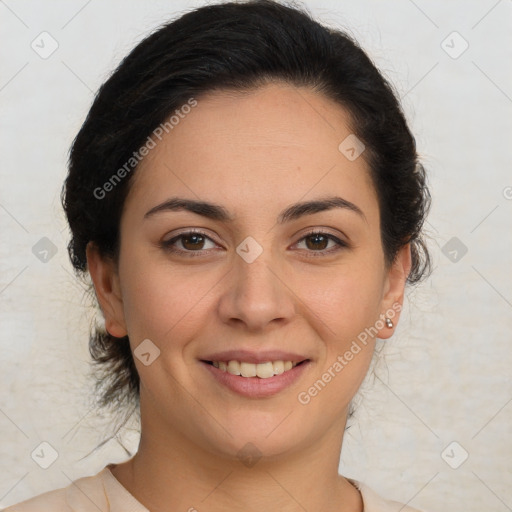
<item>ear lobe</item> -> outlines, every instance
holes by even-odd
[[[127,335],[124,314],[122,298],[119,282],[119,278],[115,264],[110,258],[103,258],[94,242],[89,242],[86,247],[87,265],[89,273],[93,282],[97,299],[105,319],[105,326],[108,332],[113,336],[121,338]]]
[[[412,265],[412,260],[410,242],[399,250],[387,273],[385,281],[385,292],[381,304],[382,309],[379,326],[381,322],[384,326],[378,330],[377,338],[386,339],[391,337],[397,325],[403,305],[405,287]],[[386,324],[386,318],[390,319],[393,325],[389,328]]]

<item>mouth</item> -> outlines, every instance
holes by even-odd
[[[211,358],[214,360],[205,359],[200,361],[201,365],[207,372],[213,386],[220,385],[222,389],[227,390],[245,398],[254,399],[260,399],[272,397],[297,384],[302,375],[314,362],[310,359],[281,359],[253,362],[235,359],[219,360]]]
[[[282,360],[270,361],[259,363],[254,363],[243,361],[234,360],[224,361],[201,361],[231,375],[247,378],[252,378],[256,377],[260,379],[268,379],[290,371],[294,368],[310,361],[308,358],[301,361]]]

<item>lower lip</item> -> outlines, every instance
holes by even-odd
[[[210,364],[201,361],[201,363],[210,373],[216,380],[231,390],[243,396],[251,398],[263,398],[275,395],[290,386],[297,381],[312,361],[306,361],[283,373],[269,378],[262,379],[258,377],[244,377],[230,374],[217,368]]]

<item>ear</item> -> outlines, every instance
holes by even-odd
[[[105,319],[105,327],[109,333],[113,336],[121,338],[127,335],[119,277],[115,263],[110,259],[101,256],[97,247],[93,242],[88,242],[86,249],[86,253],[88,269],[93,282],[97,298]]]
[[[407,244],[399,250],[385,277],[383,293],[383,297],[381,303],[381,308],[382,312],[380,316],[383,326],[378,332],[377,337],[383,339],[387,339],[392,336],[398,323],[403,304],[406,281],[411,269],[412,261],[410,244]],[[386,317],[390,318],[393,324],[391,328],[387,327],[385,321]]]

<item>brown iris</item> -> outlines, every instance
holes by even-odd
[[[306,237],[306,245],[308,249],[315,250],[322,250],[326,248],[329,242],[329,238],[322,234],[313,234]]]
[[[205,241],[205,236],[198,234],[191,234],[187,235],[182,235],[182,243],[183,247],[187,249],[192,250],[202,249],[204,245]]]

